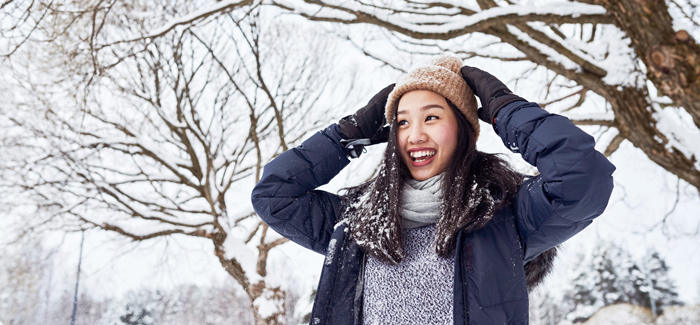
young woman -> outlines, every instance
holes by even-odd
[[[270,162],[252,193],[252,201],[257,213],[272,228],[292,241],[326,256],[311,317],[312,324],[528,324],[528,290],[537,285],[549,271],[557,246],[589,225],[605,209],[613,187],[612,174],[615,168],[605,157],[594,149],[594,140],[564,117],[550,113],[514,94],[495,77],[479,69],[462,65],[461,59],[443,55],[425,66],[412,70],[397,83],[382,90],[365,107],[333,124]],[[315,189],[327,183],[368,145],[387,142],[387,147],[377,177],[337,195]],[[525,178],[497,156],[476,151],[476,142],[480,132],[479,119],[491,124],[505,145],[539,170],[539,175]],[[479,97],[482,107],[477,110],[474,94]]]

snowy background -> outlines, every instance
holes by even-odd
[[[2,124],[3,173],[0,232],[5,253],[0,259],[0,324],[66,324],[70,317],[83,235],[78,320],[79,324],[254,324],[251,301],[240,285],[222,266],[222,260],[238,259],[251,284],[264,279],[267,287],[286,290],[285,306],[267,290],[254,302],[259,314],[268,316],[285,309],[279,323],[300,323],[309,312],[324,257],[289,242],[270,249],[265,277],[256,273],[257,243],[273,243],[279,236],[259,229],[259,219],[251,215],[250,193],[256,181],[255,165],[263,165],[283,150],[275,126],[260,132],[259,159],[247,137],[250,113],[262,121],[276,121],[269,102],[286,105],[284,144],[291,148],[319,130],[360,108],[375,92],[392,83],[417,62],[443,52],[464,57],[464,63],[484,69],[501,79],[516,93],[529,100],[548,104],[545,109],[575,119],[614,120],[608,101],[592,92],[577,106],[580,96],[565,97],[582,87],[544,67],[522,59],[523,53],[492,36],[474,32],[445,41],[415,40],[370,24],[348,24],[311,21],[303,15],[344,21],[355,16],[299,1],[267,2],[257,10],[234,1],[197,1],[174,9],[136,3],[118,6],[104,18],[105,26],[92,41],[90,23],[76,19],[75,34],[53,38],[55,47],[31,40],[0,61],[0,113],[7,117]],[[589,317],[609,301],[622,301],[644,306],[646,301],[622,299],[623,292],[649,292],[649,287],[634,281],[659,281],[654,290],[669,290],[678,295],[670,300],[657,299],[657,303],[692,306],[700,303],[700,195],[697,188],[651,161],[646,154],[626,140],[608,157],[616,167],[614,190],[606,211],[592,225],[563,245],[553,273],[531,299],[533,324],[548,324],[553,318],[565,323]],[[211,189],[225,197],[225,205],[213,208],[222,227],[192,225],[210,220],[208,215],[173,214],[172,219],[186,220],[185,225],[159,224],[146,219],[136,223],[115,200],[98,201],[90,186],[109,186],[134,166],[157,166],[147,162],[132,162],[117,153],[85,149],[104,148],[125,138],[107,122],[115,121],[142,132],[139,139],[174,165],[190,163],[178,148],[161,145],[174,138],[157,116],[180,118],[170,108],[179,104],[180,85],[171,94],[151,86],[159,82],[147,69],[156,66],[168,83],[195,70],[199,62],[210,73],[191,74],[192,87],[202,87],[185,111],[196,112],[181,123],[205,122],[216,130],[203,136],[213,143],[223,143],[250,155],[240,160],[242,172],[222,171],[211,176]],[[604,83],[647,90],[658,127],[685,156],[700,156],[700,132],[687,112],[671,105],[645,77],[646,67],[636,57],[625,34],[612,25],[562,24],[558,30],[568,38],[561,43],[607,72]],[[405,29],[426,33],[462,29],[495,18],[532,14],[584,16],[606,13],[603,7],[575,3],[523,1],[475,14],[466,19],[444,8],[428,8],[438,15],[392,15],[383,5],[401,9],[402,2],[375,1],[376,7],[347,1],[342,4],[353,11],[365,11]],[[322,189],[333,192],[362,182],[372,175],[384,152],[384,145],[371,146]],[[503,153],[517,169],[531,174],[536,171],[504,146],[488,125],[482,123],[479,151]],[[669,2],[675,30],[686,29],[696,40],[700,35],[693,1],[679,5]],[[626,305],[588,323],[653,323],[644,312]],[[192,209],[207,208],[207,203],[184,188],[160,187],[165,196]],[[532,40],[512,24],[507,29],[568,69],[581,70],[579,64]],[[595,137],[602,153],[617,134],[615,128],[591,125],[580,127]],[[605,252],[615,256],[606,276],[617,286],[606,294],[595,277]],[[574,307],[570,301],[576,286],[588,288],[595,302]],[[105,229],[104,224],[116,225],[135,237],[174,229],[178,233],[142,240]],[[160,204],[169,205],[147,188],[135,186],[124,191]],[[98,165],[100,180],[91,184],[74,177],[82,171],[93,172]],[[39,180],[49,180],[61,185],[27,192],[27,184],[38,184]],[[5,53],[14,48],[17,35],[7,32],[1,43]],[[73,154],[83,164],[54,160],[57,152]],[[22,3],[2,9],[5,15],[21,18]],[[229,235],[221,244],[206,235],[221,231]],[[259,80],[269,81],[275,99],[269,99]],[[159,215],[159,210],[142,204],[139,213]],[[529,22],[530,26],[554,35],[542,22]],[[142,98],[163,93],[157,106]],[[153,168],[153,175],[170,176],[163,166]],[[653,265],[661,259],[666,266],[652,276]],[[480,12],[476,3],[454,5]],[[253,69],[261,61],[260,77],[245,69]],[[259,47],[243,43],[260,36]],[[217,185],[236,177],[230,189]],[[628,270],[634,263],[643,269],[634,274]],[[137,124],[144,119],[154,119],[153,125]],[[67,1],[62,9],[80,7]],[[255,97],[251,110],[243,103]],[[648,258],[652,252],[659,253],[653,263]],[[246,18],[248,12],[256,12],[255,20]],[[94,66],[109,67],[96,74]],[[283,87],[297,81],[302,87]],[[213,254],[218,249],[225,251],[223,257]],[[232,89],[234,79],[242,89]],[[696,311],[678,311],[696,316]],[[220,95],[229,88],[229,97]]]

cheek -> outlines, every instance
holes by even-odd
[[[454,124],[450,124],[442,129],[438,136],[439,138],[440,147],[443,149],[443,153],[446,154],[446,158],[451,158],[453,154],[456,150],[457,142],[457,135],[458,137],[457,127],[456,123]]]
[[[406,141],[403,136],[402,138],[401,129],[397,134],[397,149],[399,152],[400,156],[404,162],[408,159],[408,155],[406,153],[406,147],[405,149]]]
[[[404,149],[404,146],[406,142],[403,137],[402,134],[401,130],[400,129],[397,133],[397,144],[400,149]]]

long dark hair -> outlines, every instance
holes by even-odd
[[[513,170],[508,163],[495,154],[484,153],[476,150],[476,139],[473,129],[462,113],[448,100],[448,105],[455,114],[458,124],[458,140],[457,147],[443,178],[442,187],[443,199],[435,235],[435,248],[438,255],[446,257],[453,252],[457,232],[463,228],[468,232],[482,227],[491,220],[494,212],[509,203],[514,197],[523,180],[522,175]],[[401,159],[397,142],[397,114],[393,114],[388,142],[378,174],[366,182],[357,186],[346,188],[341,197],[343,216],[348,219],[351,236],[365,252],[391,264],[396,264],[402,261],[405,256],[402,246],[403,239],[399,214],[399,201],[404,180],[412,177],[407,167]]]

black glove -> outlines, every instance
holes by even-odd
[[[496,116],[499,110],[508,104],[515,101],[526,101],[525,99],[512,93],[500,80],[487,72],[477,68],[468,66],[461,67],[461,74],[469,86],[480,100],[482,105],[478,110],[478,117],[486,123],[493,124]]]
[[[363,151],[365,145],[371,145],[389,141],[388,140],[390,126],[386,126],[385,108],[388,96],[394,88],[395,84],[391,84],[372,97],[368,104],[353,114],[343,117],[338,124],[341,133],[343,134],[344,138],[341,142],[350,152],[351,158],[358,158]]]

